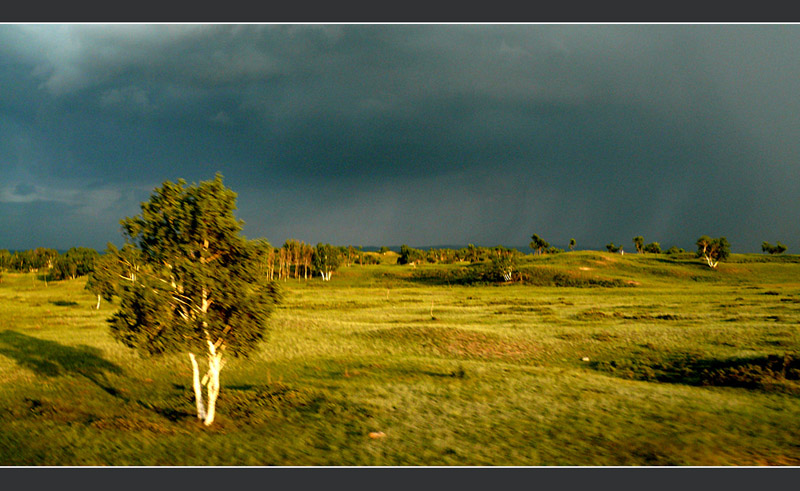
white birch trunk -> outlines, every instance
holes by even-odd
[[[719,260],[718,260],[715,262],[709,255],[705,254],[704,253],[705,260],[706,258],[707,263],[711,268],[716,269],[717,266],[719,262]]]
[[[216,347],[209,340],[208,344],[209,348],[208,358],[209,366],[208,374],[204,378],[207,387],[208,405],[206,416],[204,421],[204,425],[209,426],[214,422],[216,401],[220,390],[219,376],[222,366],[222,352],[217,352]]]
[[[199,368],[194,353],[189,353],[193,368],[193,385],[195,394],[198,419],[204,420],[206,417],[206,412],[204,404],[201,384],[199,374]]]
[[[100,296],[98,293],[97,298],[96,310],[99,310],[100,306],[101,298],[101,294]]]
[[[194,371],[194,384],[197,403],[198,414],[198,418],[203,420],[204,426],[209,426],[214,422],[216,401],[220,390],[219,375],[223,365],[222,360],[223,351],[224,347],[220,339],[215,345],[210,338],[207,328],[207,322],[204,320],[203,323],[208,349],[208,369],[201,382],[199,379],[199,372],[197,363],[194,354],[190,354]],[[208,295],[208,292],[203,288],[201,294],[201,305],[200,310],[204,319],[207,314],[212,302]],[[202,385],[206,386],[207,400],[207,404],[204,408],[203,403]]]

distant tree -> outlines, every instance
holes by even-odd
[[[330,281],[332,272],[338,269],[343,260],[343,256],[339,248],[328,244],[319,243],[314,250],[312,262],[315,270],[319,272],[324,282],[325,281]]]
[[[667,254],[672,254],[685,253],[686,251],[682,248],[677,248],[679,247],[673,245],[668,249],[664,252]]]
[[[458,259],[457,251],[447,248],[449,249],[439,249],[439,262],[444,263],[451,264],[457,261]]]
[[[547,249],[550,247],[550,244],[542,238],[536,234],[531,235],[531,241],[529,245],[530,248],[540,255]]]
[[[301,243],[302,255],[302,260],[304,268],[304,280],[308,280],[312,265],[314,252],[314,247],[309,244]]]
[[[13,267],[13,256],[8,249],[2,249],[0,252],[0,271],[14,268]]]
[[[781,254],[785,252],[787,248],[783,243],[777,242],[775,246],[771,245],[770,243],[766,241],[762,243],[762,251],[771,254]]]
[[[573,238],[571,238],[569,242],[569,246],[568,246],[570,251],[573,251],[576,245],[576,240]]]
[[[424,257],[423,251],[408,246],[404,244],[400,248],[400,255],[398,258],[397,263],[402,265],[407,264],[414,264],[418,263],[422,261]]]
[[[728,258],[730,254],[730,245],[724,236],[714,239],[711,238],[706,235],[702,235],[697,241],[696,244],[698,248],[696,255],[698,257],[703,257],[711,268],[716,268],[719,262]]]
[[[8,265],[8,269],[21,272],[26,271],[30,271],[32,266],[31,255],[32,251],[15,251],[9,259]]]
[[[291,278],[293,275],[296,280],[299,276],[300,251],[301,247],[300,242],[296,239],[287,239],[282,247],[283,251],[284,267],[284,278]]]
[[[608,252],[613,253],[619,252],[620,248],[621,247],[617,246],[612,242],[606,245]]]
[[[2,249],[4,250],[0,250],[0,271],[5,269],[10,268],[12,255],[7,249]]]
[[[53,279],[56,280],[75,279],[77,276],[77,265],[64,256],[59,256],[56,260],[51,274]]]
[[[637,253],[644,253],[643,248],[644,240],[643,236],[637,236],[633,238],[633,240]]]
[[[428,249],[430,250],[424,252],[424,258],[426,262],[431,263],[435,263],[439,262],[440,255],[439,251],[433,248]]]
[[[478,248],[475,245],[470,243],[467,247],[467,254],[465,259],[470,262],[475,262],[479,261],[480,257]]]
[[[54,262],[52,273],[53,278],[57,280],[72,279],[89,274],[94,270],[95,264],[99,256],[98,252],[94,249],[82,247],[73,247],[64,254],[57,257]]]
[[[140,251],[131,244],[125,244],[121,250],[112,244],[108,243],[105,253],[99,256],[95,262],[93,271],[89,274],[84,288],[98,297],[95,309],[99,310],[101,298],[110,302],[114,296],[120,296],[122,291],[120,284],[124,282],[131,284],[135,282],[137,273],[141,269],[142,261]]]
[[[491,257],[491,274],[500,277],[502,277],[505,282],[511,281],[513,272],[516,268],[516,264],[515,255],[512,253],[507,253],[501,252]]]
[[[188,352],[193,371],[193,384],[198,417],[207,426],[213,424],[220,385],[219,376],[224,364],[223,354],[246,355],[267,335],[269,316],[281,298],[276,284],[267,280],[261,273],[265,248],[257,241],[249,241],[240,234],[242,225],[234,216],[236,194],[222,184],[222,175],[217,174],[214,180],[187,187],[184,180],[163,183],[141,207],[141,215],[121,220],[127,245],[136,250],[136,257],[142,264],[126,265],[127,258],[122,254],[117,258],[124,267],[132,266],[134,272],[120,283],[120,308],[109,320],[112,336],[126,345],[152,355],[170,352]],[[207,371],[201,382],[197,352],[206,353]],[[203,394],[202,385],[207,388],[207,401]]]
[[[657,242],[652,242],[644,246],[642,250],[647,253],[659,254],[662,252],[661,249],[660,244]]]
[[[358,261],[359,254],[359,250],[353,245],[349,245],[344,249],[346,260],[345,262],[348,267],[354,264]]]
[[[362,264],[371,265],[375,265],[380,264],[380,261],[377,255],[373,253],[364,253],[361,258],[362,262]]]
[[[48,270],[52,268],[56,259],[59,255],[57,250],[53,249],[40,247],[29,252],[29,269],[34,270],[44,269]]]

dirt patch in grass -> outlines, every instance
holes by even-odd
[[[633,315],[624,315],[623,318],[627,320],[665,320],[669,321],[682,320],[686,318],[686,317],[680,315],[672,314],[635,314]]]
[[[590,334],[590,338],[596,341],[606,342],[611,341],[620,337],[616,334],[612,333],[608,331],[603,331],[599,332]]]
[[[528,314],[538,314],[544,316],[551,317],[556,315],[556,313],[551,307],[543,306],[529,306],[513,305],[494,311],[494,314],[499,315]]]
[[[586,321],[609,320],[617,319],[626,320],[658,320],[673,321],[686,319],[687,317],[675,314],[667,313],[648,313],[626,314],[619,312],[613,312],[609,313],[598,309],[589,309],[575,315],[575,320]]]
[[[476,359],[517,360],[529,357],[537,350],[533,344],[521,341],[504,339],[494,334],[471,330],[447,327],[398,327],[367,332],[360,335],[395,342],[399,341],[415,345],[441,356],[453,356]]]
[[[590,321],[620,318],[622,317],[622,314],[617,312],[609,313],[596,309],[589,309],[575,315],[575,319],[583,321]]]

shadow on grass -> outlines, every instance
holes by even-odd
[[[600,362],[593,363],[592,367],[600,371],[609,372],[620,377],[640,380],[702,386],[715,386],[736,387],[781,392],[796,392],[798,388],[792,385],[786,385],[787,381],[795,382],[800,380],[800,356],[796,353],[786,353],[782,355],[775,355],[721,359],[711,359],[692,354],[687,354],[667,360],[628,359],[620,361]]]
[[[56,306],[75,306],[80,305],[76,302],[72,301],[58,300],[54,300],[56,301],[50,300],[49,303]]]
[[[133,403],[147,410],[152,411],[172,421],[176,421],[195,416],[194,414],[183,409],[186,397],[183,393],[173,394],[172,400],[156,404],[146,400],[132,399],[126,396],[119,390],[113,387],[108,379],[109,374],[120,375],[124,373],[121,367],[103,358],[101,349],[83,345],[75,347],[63,345],[54,341],[40,339],[9,330],[0,332],[0,355],[14,359],[18,364],[31,370],[42,377],[54,377],[62,375],[77,375],[85,378],[108,394],[127,403]]]
[[[40,376],[53,377],[65,374],[79,375],[84,377],[112,396],[119,397],[119,392],[111,386],[107,380],[107,374],[123,374],[122,369],[117,365],[106,360],[100,356],[102,352],[96,348],[83,345],[76,347],[62,345],[54,341],[44,340],[29,336],[10,330],[0,331],[0,354],[13,359],[20,365],[30,369]]]

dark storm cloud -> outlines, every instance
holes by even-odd
[[[18,196],[24,197],[33,194],[36,190],[35,186],[28,184],[24,183],[20,183],[15,186],[13,193]]]
[[[117,219],[134,213],[153,187],[166,179],[205,180],[219,170],[238,195],[247,236],[367,244],[499,243],[521,245],[535,232],[562,246],[573,236],[584,246],[600,247],[608,241],[628,243],[633,236],[689,247],[699,234],[727,235],[736,249],[756,250],[762,240],[800,241],[794,218],[800,195],[797,188],[800,71],[797,26],[653,25],[318,25],[300,26],[180,25],[0,25],[0,163],[5,177],[0,186],[0,221],[23,218],[41,230],[41,240],[65,248],[81,236],[97,237],[97,248],[108,240],[119,240]],[[40,215],[46,202],[69,223],[92,232],[51,229]],[[36,246],[23,240],[7,247]]]

